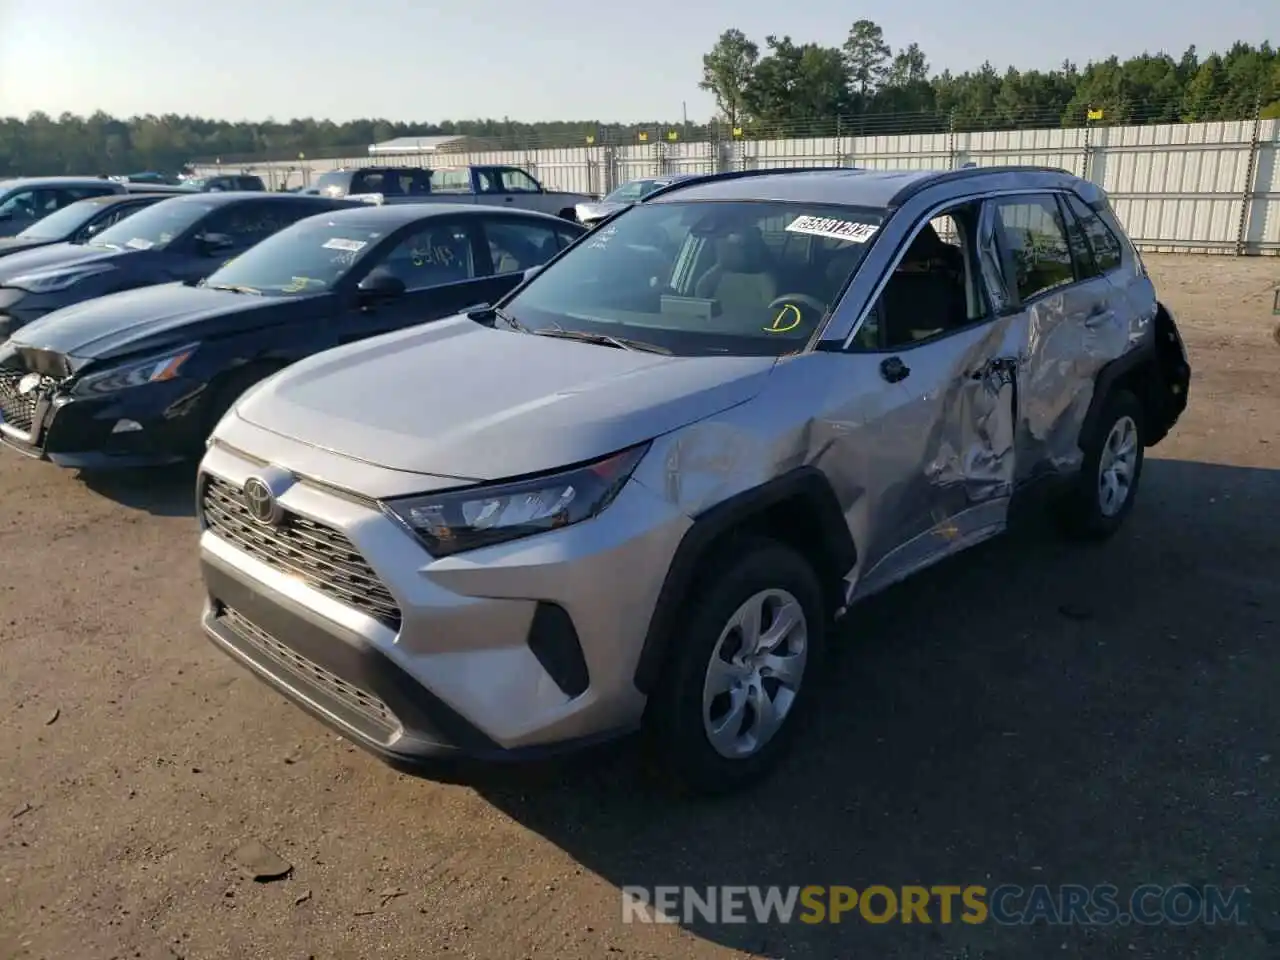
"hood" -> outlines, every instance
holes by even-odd
[[[32,249],[25,249],[0,259],[0,286],[6,284],[10,279],[27,274],[49,272],[60,269],[84,266],[128,256],[138,256],[138,251],[123,251],[69,243],[54,243]]]
[[[575,212],[580,220],[595,220],[602,219],[630,205],[626,202],[613,202],[598,201],[578,204]]]
[[[239,326],[263,325],[262,312],[300,305],[284,300],[170,283],[106,295],[57,310],[21,328],[12,338],[23,345],[84,359],[101,360],[203,338],[214,325],[219,333],[230,332]]]
[[[56,242],[51,240],[30,238],[8,237],[10,238],[0,238],[0,257],[6,257],[27,250],[50,245]]]
[[[476,480],[504,479],[583,462],[654,438],[749,400],[761,390],[776,361],[771,357],[673,357],[487,328],[463,316],[351,344],[301,361],[267,381],[237,408],[239,417],[260,427],[330,452],[397,470]]]

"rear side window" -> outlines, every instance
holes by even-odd
[[[1119,240],[1095,210],[1090,207],[1074,194],[1067,194],[1068,205],[1079,221],[1089,244],[1099,271],[1104,273],[1119,267],[1122,262],[1121,244]]]
[[[469,170],[435,170],[431,177],[431,192],[438,193],[463,194],[472,192],[470,174]]]
[[[1051,195],[1011,198],[995,201],[996,227],[1006,254],[1006,270],[1012,269],[1014,276],[1006,278],[1024,302],[1055,288],[1075,281],[1075,274],[1064,222],[1056,199]]]

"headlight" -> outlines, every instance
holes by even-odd
[[[110,394],[126,388],[173,379],[177,376],[182,365],[196,350],[197,344],[192,344],[177,350],[143,360],[138,360],[97,372],[91,372],[76,381],[72,388],[72,394],[83,397]]]
[[[4,285],[31,293],[48,293],[64,290],[89,277],[109,272],[115,268],[105,265],[93,267],[33,273],[19,276],[11,279]]]
[[[648,442],[592,463],[553,474],[517,481],[462,489],[386,502],[383,506],[421,540],[433,556],[442,557],[570,525],[599,515],[616,497],[648,449]]]

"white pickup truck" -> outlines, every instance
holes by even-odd
[[[515,207],[557,215],[569,221],[576,221],[575,206],[593,199],[582,194],[548,190],[525,171],[517,167],[492,165],[436,168],[384,167],[373,166],[329,171],[321,175],[307,192],[375,203],[442,202],[465,203]]]

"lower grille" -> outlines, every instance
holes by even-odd
[[[344,706],[356,712],[368,721],[385,740],[399,728],[394,715],[382,700],[351,684],[272,637],[237,611],[229,607],[224,607],[220,619],[240,637],[264,657],[322,691]]]
[[[35,390],[24,395],[19,393],[17,386],[26,373],[20,371],[0,370],[0,416],[3,422],[29,435],[32,431],[38,399],[38,394]]]
[[[219,478],[206,475],[202,482],[201,503],[206,523],[215,534],[277,570],[298,578],[314,590],[364,613],[396,632],[401,626],[401,611],[386,587],[349,539],[338,531],[287,511],[279,524],[268,526],[253,519],[238,488]]]

